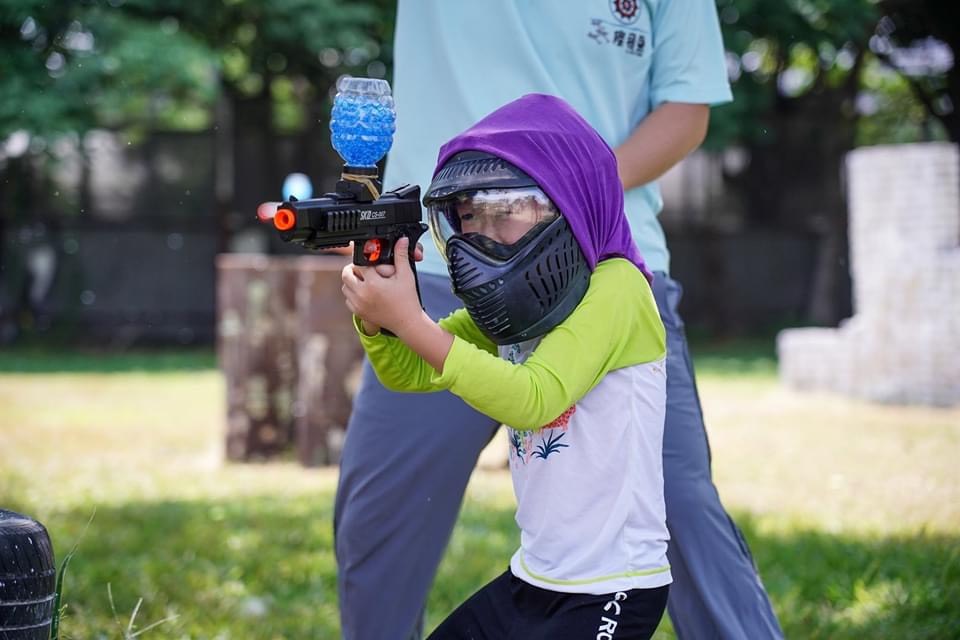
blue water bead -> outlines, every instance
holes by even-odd
[[[346,163],[353,166],[372,167],[384,156],[391,147],[395,130],[395,114],[392,98],[388,95],[379,96],[349,92],[340,92],[335,98],[330,125],[333,146]]]

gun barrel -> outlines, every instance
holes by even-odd
[[[291,209],[283,208],[279,208],[273,218],[274,226],[280,231],[287,231],[293,228],[296,224],[297,219],[295,214]]]
[[[378,250],[371,243],[362,256],[369,263],[391,259],[393,243],[403,235],[420,237],[422,213],[418,186],[408,185],[385,193],[374,201],[358,201],[354,194],[339,191],[316,198],[301,200],[292,199],[279,204],[272,213],[272,223],[284,241],[299,244],[309,249],[325,249],[346,246],[353,242],[358,250],[362,250],[368,240],[375,239]],[[258,210],[258,216],[266,223],[270,218],[265,220]]]

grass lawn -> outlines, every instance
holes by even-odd
[[[76,542],[79,546],[68,570],[63,597],[68,606],[62,629],[72,638],[121,638],[140,598],[134,629],[172,618],[140,637],[218,639],[337,638],[338,627],[331,519],[336,469],[305,470],[290,462],[237,466],[222,462],[224,386],[208,355],[184,356],[156,369],[137,357],[96,366],[82,355],[69,358],[69,373],[54,373],[39,355],[17,365],[14,355],[0,358],[0,438],[0,505],[34,515],[49,528],[60,560]],[[960,410],[878,406],[822,395],[800,395],[778,387],[770,358],[734,348],[705,354],[698,361],[702,399],[711,437],[715,480],[725,504],[743,528],[788,638],[960,638]],[[476,471],[460,520],[430,598],[428,628],[480,585],[503,570],[517,543],[509,476],[505,471]],[[657,638],[675,637],[666,620]]]

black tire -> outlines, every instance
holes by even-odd
[[[0,508],[0,640],[49,640],[55,602],[56,570],[52,545],[46,529],[38,522],[26,516]]]

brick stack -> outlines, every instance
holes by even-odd
[[[960,158],[957,147],[946,142],[861,148],[850,153],[847,159],[849,195],[851,260],[855,315],[836,329],[795,329],[782,332],[777,340],[781,380],[795,388],[834,391],[881,402],[950,405],[960,403]]]

